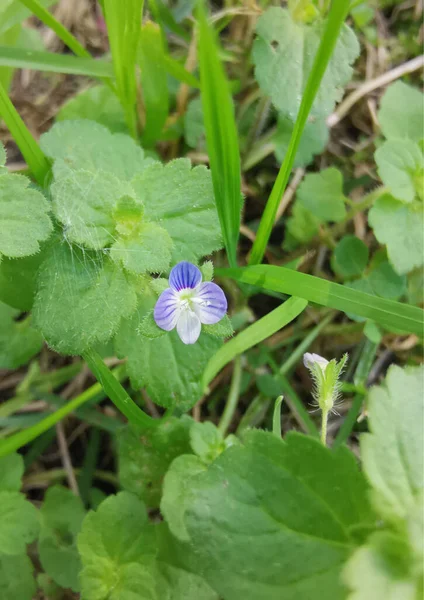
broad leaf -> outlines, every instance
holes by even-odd
[[[45,257],[46,250],[50,241],[43,245],[40,252],[32,256],[16,259],[9,259],[4,256],[0,262],[0,300],[8,305],[23,311],[29,311],[32,307],[35,295],[37,271]]]
[[[308,166],[312,161],[314,156],[322,153],[326,146],[328,141],[328,129],[323,119],[317,119],[311,118],[306,124],[299,145],[293,165],[294,168]],[[274,138],[275,146],[275,153],[279,162],[283,162],[286,153],[288,148],[294,125],[291,119],[283,115],[279,115],[277,132]]]
[[[362,274],[368,263],[369,254],[368,247],[358,238],[352,235],[345,235],[338,243],[333,253],[335,271],[343,277],[348,279]]]
[[[257,37],[253,46],[253,58],[255,66],[255,76],[261,88],[271,99],[276,108],[294,122],[297,115],[307,79],[325,26],[321,19],[309,25],[295,22],[288,11],[279,7],[271,7],[259,18],[256,28]],[[359,45],[355,35],[350,28],[344,25],[312,108],[311,115],[322,119],[331,113],[335,104],[343,94],[343,89],[352,76],[352,65],[359,53]]]
[[[0,491],[19,491],[21,487],[21,480],[24,470],[24,464],[22,456],[19,454],[14,453],[0,458]]]
[[[381,100],[380,109],[378,113],[378,118],[384,136],[388,139],[408,139],[418,142],[423,138],[424,125],[423,104],[424,99],[422,92],[415,88],[406,84],[401,81],[397,81],[387,88]]]
[[[12,258],[18,258],[36,254],[40,249],[40,243],[49,237],[53,228],[49,215],[50,207],[48,202],[40,192],[28,187],[30,182],[26,177],[15,174],[8,174],[0,171],[0,262],[3,255]]]
[[[0,553],[0,597],[4,600],[33,600],[36,596],[36,586],[33,574],[34,572],[34,567],[31,561],[27,555],[23,554],[12,556]]]
[[[346,215],[346,211],[344,203],[345,197],[343,193],[343,180],[341,172],[334,168],[328,168],[316,174],[314,173],[308,174],[298,188],[297,197],[299,202],[317,218],[321,221],[340,221],[344,219]]]
[[[422,207],[417,202],[413,205],[406,205],[386,194],[377,200],[369,213],[369,222],[378,241],[382,244],[386,244],[388,257],[396,272],[401,275],[407,273],[416,267],[420,267],[424,261],[424,242],[423,238],[424,218]]]
[[[76,537],[80,530],[85,512],[81,500],[69,490],[60,486],[56,486],[48,489],[41,510],[42,522],[39,543],[39,555],[42,566],[48,575],[63,588],[70,588],[74,591],[79,591],[79,573],[81,569],[81,564],[76,545]]]
[[[136,307],[136,295],[133,287],[124,272],[107,257],[93,252],[85,252],[63,243],[54,246],[40,269],[38,284],[38,291],[33,310],[34,321],[43,334],[48,344],[58,351],[71,354],[80,354],[97,342],[106,342],[117,330],[122,318],[130,316]]]
[[[159,506],[162,490],[163,479],[172,461],[179,456],[190,452],[189,431],[192,421],[187,416],[180,419],[170,418],[158,427],[147,430],[141,435],[131,428],[126,426],[118,435],[119,480],[123,488],[135,494],[145,502],[147,506],[155,508]]]
[[[159,163],[153,164],[132,181],[138,199],[142,201],[145,207],[145,216],[147,220],[156,221],[167,230],[174,243],[174,248],[172,258],[174,262],[185,260],[196,262],[198,258],[208,255],[222,247],[222,238],[215,203],[210,172],[203,166],[198,166],[192,169],[189,159],[177,159],[163,166]]]
[[[378,168],[379,175],[385,185],[395,198],[404,202],[411,203],[417,195],[423,196],[423,155],[422,151],[416,143],[410,140],[390,140],[383,143],[377,150],[375,154],[375,158]]]
[[[41,334],[31,326],[31,318],[28,317],[20,321],[13,320],[19,316],[20,311],[0,302],[0,368],[7,369],[16,369],[27,362],[40,351],[43,342]]]
[[[361,436],[361,454],[365,471],[373,487],[373,499],[375,507],[386,519],[396,522],[407,518],[421,500],[424,488],[424,446],[422,425],[424,416],[424,406],[422,388],[424,374],[423,367],[403,370],[394,364],[389,370],[384,385],[372,388],[369,395],[369,417],[371,433]]]
[[[39,531],[38,514],[37,509],[18,492],[10,491],[0,491],[0,546],[1,550],[0,554],[15,555],[20,555],[26,552],[26,545],[35,540]]]

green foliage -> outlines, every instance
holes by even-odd
[[[200,459],[203,463],[207,464],[211,463],[225,450],[226,446],[223,436],[219,429],[211,422],[198,423],[194,422],[190,429],[190,443],[193,451]]]
[[[57,121],[84,119],[96,122],[106,127],[113,133],[127,133],[128,129],[126,124],[124,112],[120,103],[116,95],[110,88],[105,85],[96,85],[84,90],[66,102],[61,108],[56,116]]]
[[[340,221],[344,219],[346,215],[346,211],[344,203],[345,199],[343,192],[343,180],[341,172],[334,168],[329,168],[317,173],[313,173],[307,174],[298,189],[297,196],[300,203],[316,217],[321,221]]]
[[[340,240],[335,249],[333,254],[334,262],[334,267],[341,276],[348,279],[362,274],[368,264],[369,252],[368,248],[364,242],[358,238],[352,235],[346,235]]]
[[[229,338],[234,334],[234,330],[231,321],[226,314],[219,322],[214,325],[202,325],[203,332],[218,338]]]
[[[424,121],[423,108],[423,94],[417,89],[406,84],[401,81],[397,81],[388,87],[381,100],[378,116],[379,122],[384,136],[389,140],[395,139],[399,140],[404,139],[408,139],[419,143],[423,136]]]
[[[402,298],[406,291],[406,277],[398,275],[387,261],[382,261],[379,265],[372,269],[368,276],[368,280],[375,294],[381,297],[396,299]]]
[[[0,491],[19,491],[21,487],[21,480],[24,470],[24,464],[21,456],[17,454],[10,454],[10,455],[0,458]]]
[[[202,102],[200,97],[196,97],[188,103],[187,109],[184,116],[184,137],[187,144],[192,148],[197,148],[204,137],[205,130],[203,116]]]
[[[19,311],[10,307],[0,301],[0,368],[5,369],[15,369],[26,363],[36,354],[40,351],[42,344],[42,338],[39,332],[33,329],[31,325],[31,318],[29,317],[21,321],[15,321],[14,319],[19,316]]]
[[[48,214],[50,209],[49,204],[41,193],[28,187],[30,182],[26,177],[14,174],[9,174],[4,171],[0,171],[0,262],[3,255],[12,258],[18,258],[36,254],[40,249],[40,243],[49,237],[53,228],[50,218]],[[3,150],[0,166],[4,166],[6,157]]]
[[[312,240],[318,233],[320,221],[317,217],[308,210],[297,200],[294,204],[291,215],[286,222],[286,236],[283,245],[284,249],[291,250],[301,243],[305,244]]]
[[[191,426],[191,421],[187,416],[180,419],[170,418],[157,428],[146,431],[141,434],[129,427],[122,430],[118,436],[119,477],[121,485],[124,489],[135,494],[150,507],[154,508],[158,507],[162,493],[162,484],[164,476],[173,460],[182,454],[190,453],[189,431]]]
[[[76,545],[76,537],[80,530],[85,513],[81,500],[69,490],[59,486],[48,488],[41,511],[41,528],[38,548],[42,566],[46,572],[56,583],[65,588],[70,588],[74,591],[79,591],[79,573],[81,569],[81,564]]]
[[[33,574],[34,568],[29,558],[24,554],[10,556],[0,553],[0,595],[3,600],[32,600],[35,596],[36,590],[36,586]]]
[[[327,145],[328,139],[328,129],[323,119],[316,119],[312,118],[307,121],[299,145],[293,165],[294,168],[307,166],[312,162],[314,155],[321,154]],[[278,121],[277,132],[274,138],[275,146],[276,144],[275,153],[279,162],[283,161],[289,146],[290,138],[293,132],[293,123],[288,116],[280,115]]]
[[[9,259],[4,256],[0,262],[0,300],[8,305],[23,311],[29,311],[32,307],[35,295],[37,271],[45,257],[46,244],[43,244],[40,251],[36,254],[28,257],[17,259]]]
[[[398,139],[385,141],[382,146],[378,148],[375,154],[375,158],[378,168],[379,175],[383,182],[395,198],[404,202],[411,203],[418,194],[422,199],[423,193],[423,154],[418,144],[410,140],[404,139]]]
[[[401,275],[421,266],[424,260],[424,252],[422,231],[424,227],[424,216],[422,208],[419,204],[407,205],[388,195],[384,195],[377,200],[369,213],[369,222],[378,241],[382,244],[386,244],[388,257],[396,272]]]
[[[62,243],[52,247],[40,270],[38,282],[39,287],[34,306],[34,322],[43,334],[48,344],[60,352],[72,354],[80,354],[96,343],[106,342],[117,330],[122,318],[130,316],[136,307],[136,294],[126,274],[106,256],[74,248]]]
[[[324,24],[320,19],[310,25],[294,21],[289,11],[278,7],[271,7],[259,18],[256,28],[257,37],[253,47],[253,58],[255,65],[255,76],[261,88],[271,99],[276,108],[293,122],[297,115],[307,79],[310,73],[324,28]],[[344,25],[313,105],[311,115],[323,119],[332,112],[335,103],[342,97],[344,86],[352,76],[352,65],[359,53],[359,45],[355,35],[348,26]]]

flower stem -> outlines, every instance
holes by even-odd
[[[322,410],[322,415],[321,436],[321,441],[324,446],[328,445],[327,444],[326,442],[327,436],[327,430],[328,414],[328,410]]]
[[[224,436],[233,418],[237,405],[239,397],[242,372],[241,356],[239,354],[234,361],[234,367],[232,379],[229,393],[226,405],[218,426],[218,428]]]

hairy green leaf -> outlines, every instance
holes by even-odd
[[[34,322],[41,331],[50,346],[63,353],[80,354],[97,342],[106,342],[117,330],[122,318],[130,316],[136,307],[136,295],[133,287],[124,272],[107,257],[91,252],[86,252],[63,243],[58,243],[51,249],[47,258],[41,267],[38,280],[38,290],[34,306]]]
[[[294,122],[297,115],[307,79],[310,73],[323,31],[325,24],[319,20],[309,25],[295,22],[288,11],[279,7],[271,7],[259,18],[256,28],[257,37],[253,47],[253,58],[255,65],[255,76],[262,90],[269,95],[276,108]],[[344,25],[322,81],[311,111],[313,117],[325,118],[333,109],[335,104],[343,94],[343,88],[352,76],[352,65],[359,53],[359,45],[355,35],[349,27]]]
[[[292,250],[300,244],[306,244],[315,237],[318,233],[320,221],[317,217],[308,210],[297,200],[293,206],[291,215],[286,222],[286,235],[283,244],[284,249],[288,250]]]
[[[397,81],[388,87],[381,100],[380,109],[378,113],[378,117],[383,134],[388,139],[408,139],[418,142],[422,139],[424,127],[423,102],[424,100],[422,92],[415,88],[406,84],[401,81]]]
[[[321,221],[340,221],[344,219],[346,215],[346,211],[344,203],[345,197],[343,193],[343,180],[341,172],[335,168],[331,167],[320,172],[307,174],[297,190],[297,198],[301,205],[308,210],[317,218]]]
[[[22,494],[14,491],[0,491],[0,546],[1,550],[0,554],[15,555],[19,555],[25,553],[27,544],[35,540],[39,531],[38,513],[35,507],[29,502],[25,498]]]
[[[378,172],[381,179],[385,185],[396,199],[409,203],[413,202],[416,195],[423,196],[423,154],[417,143],[407,139],[402,140],[389,140],[384,142],[377,150],[375,154],[375,158],[378,168]]]
[[[27,363],[32,357],[40,351],[43,341],[40,333],[31,326],[31,319],[28,317],[21,321],[15,321],[14,318],[18,317],[21,312],[0,302],[0,368],[7,369],[16,369],[22,365]]]

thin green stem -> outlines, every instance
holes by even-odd
[[[236,409],[239,398],[242,372],[242,367],[241,356],[237,356],[234,361],[234,366],[230,389],[226,404],[220,421],[218,427],[222,434],[225,435],[232,420]]]
[[[274,406],[273,419],[273,424],[272,429],[273,433],[276,437],[281,438],[281,406],[284,399],[283,394],[276,399]]]
[[[328,410],[322,410],[321,432],[321,434],[320,438],[323,445],[325,446],[328,444],[326,443],[327,437],[327,430],[328,414]]]
[[[302,401],[296,393],[284,375],[278,374],[279,383],[282,391],[284,394],[285,401],[301,426],[308,434],[315,437],[319,437],[319,432],[317,427],[309,414]]]

